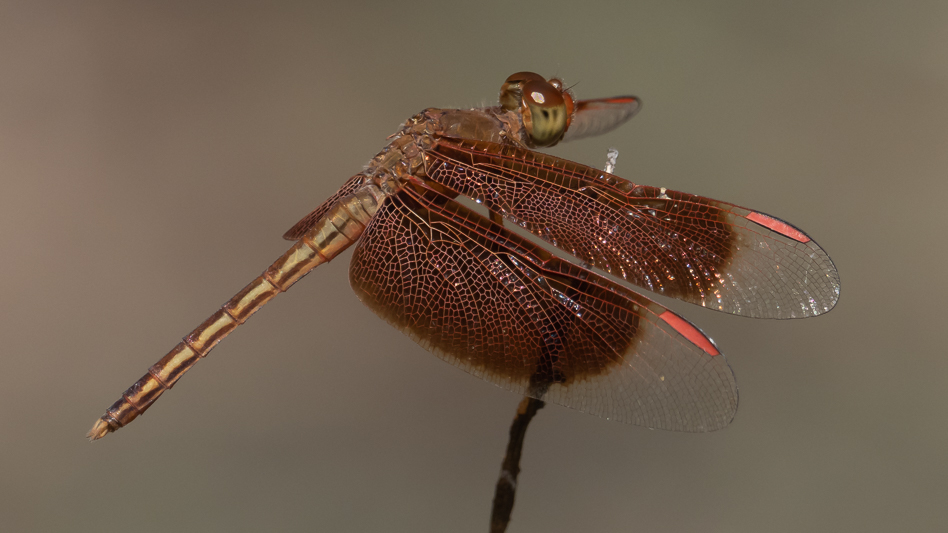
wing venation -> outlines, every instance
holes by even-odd
[[[637,185],[597,169],[512,146],[442,137],[426,154],[426,173],[431,180],[476,201],[579,259],[650,291],[729,313],[760,318],[797,318],[819,315],[832,309],[839,297],[839,276],[831,260],[818,244],[801,231],[779,219],[724,202],[656,187]]]
[[[605,417],[648,427],[685,431],[710,431],[728,425],[737,407],[737,385],[723,355],[717,355],[710,340],[683,319],[668,321],[667,309],[602,277],[557,258],[536,245],[435,192],[406,189],[387,200],[364,233],[354,253],[350,270],[350,283],[361,300],[382,318],[446,361],[503,388]],[[681,331],[692,334],[705,348],[688,339]]]

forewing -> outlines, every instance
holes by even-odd
[[[655,187],[637,185],[594,168],[512,146],[442,137],[426,154],[426,172],[430,179],[473,199],[579,259],[651,291],[728,313],[759,318],[797,318],[822,314],[834,307],[839,295],[839,276],[829,256],[802,231],[776,218],[724,202]]]
[[[404,190],[386,200],[358,243],[350,269],[350,283],[361,300],[381,317],[444,360],[501,387],[610,419],[655,428],[696,432],[720,429],[732,420],[738,401],[735,379],[725,359],[698,329],[663,307],[616,284],[549,254],[545,250],[435,192]]]
[[[579,101],[575,103],[574,114],[568,128],[563,137],[562,141],[570,141],[602,134],[612,130],[629,120],[641,109],[641,101],[633,96],[623,96],[617,97]]]

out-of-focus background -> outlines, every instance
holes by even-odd
[[[528,432],[511,532],[567,531],[838,532],[940,531],[948,529],[948,359],[945,352],[948,179],[948,2],[755,2],[722,3],[561,1],[445,3],[184,2],[4,2],[0,7],[0,525],[4,531],[485,531],[507,430],[519,398],[444,364],[383,323],[357,301],[346,281],[349,252],[295,286],[228,339],[132,426],[91,445],[83,437],[95,419],[161,356],[288,247],[281,235],[372,158],[403,120],[424,108],[490,105],[507,74],[524,69],[563,77],[582,99],[633,93],[644,99],[644,111],[616,133],[551,150],[558,155],[600,167],[610,146],[620,150],[617,174],[634,181],[718,198],[783,217],[809,232],[833,256],[842,278],[841,302],[828,316],[800,321],[756,321],[672,303],[716,340],[738,375],[742,404],[731,427],[713,434],[676,434],[616,424],[553,405],[541,412]]]

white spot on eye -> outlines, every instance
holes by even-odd
[[[542,93],[535,91],[530,94],[532,99],[536,102],[540,104],[544,104],[545,102],[545,98]]]

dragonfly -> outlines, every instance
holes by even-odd
[[[98,419],[87,436],[94,441],[134,421],[223,339],[269,301],[316,268],[355,244],[349,271],[350,284],[359,299],[377,315],[441,359],[507,390],[609,419],[652,428],[691,432],[713,431],[728,426],[737,411],[738,390],[734,374],[716,344],[689,320],[630,288],[635,287],[711,309],[747,317],[781,319],[813,317],[830,311],[839,299],[840,277],[828,254],[803,231],[777,217],[716,200],[657,187],[636,184],[604,171],[534,150],[609,132],[639,112],[642,101],[632,96],[577,101],[562,80],[519,71],[502,84],[498,106],[469,109],[427,109],[407,120],[381,152],[334,194],[283,235],[296,244],[161,358]]]

